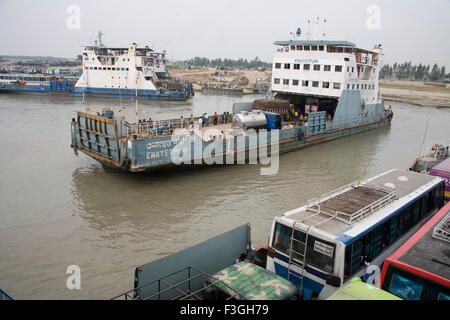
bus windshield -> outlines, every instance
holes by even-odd
[[[333,273],[334,268],[335,248],[335,244],[329,242],[310,235],[309,234],[308,239],[306,255],[306,264],[317,268],[328,273]],[[292,232],[292,228],[278,223],[276,223],[274,238],[273,243],[273,248],[286,254],[289,255],[291,238]],[[294,241],[292,249],[296,252],[303,254],[304,250],[304,246],[296,241]],[[305,233],[297,230],[294,233],[294,238],[302,242],[305,242],[306,237]],[[297,260],[301,261],[304,260],[293,252],[293,257]]]

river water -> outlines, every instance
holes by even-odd
[[[136,106],[133,100],[88,99],[84,105],[79,98],[12,95],[0,95],[0,189],[0,287],[17,299],[107,299],[132,288],[135,267],[188,247],[245,223],[251,223],[253,246],[261,245],[267,241],[273,216],[300,206],[309,199],[353,181],[369,177],[392,168],[407,168],[420,151],[428,120],[427,142],[450,136],[450,110],[393,103],[394,116],[392,125],[282,155],[278,174],[262,177],[259,165],[248,165],[207,168],[199,170],[138,175],[103,169],[102,165],[82,154],[76,157],[70,146],[70,122],[77,110],[95,111],[110,107],[134,121]],[[139,118],[161,119],[218,112],[231,111],[233,102],[251,101],[262,96],[251,95],[240,97],[199,94],[187,102],[139,102]],[[79,265],[81,272],[81,289],[70,290],[66,288],[67,268],[71,265]]]

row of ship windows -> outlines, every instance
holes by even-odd
[[[321,65],[317,64],[314,64],[313,66],[313,70],[316,71],[321,71]],[[342,72],[342,66],[340,65],[336,65],[334,69],[335,72]],[[323,68],[324,71],[331,71],[331,65],[324,65]],[[310,70],[310,64],[303,64],[303,70]],[[300,64],[293,64],[293,69],[296,70],[300,70]],[[284,69],[289,69],[291,68],[291,64],[289,63],[284,63]],[[275,69],[281,69],[281,63],[275,63]]]
[[[362,89],[363,90],[371,89],[372,91],[375,87],[375,84],[347,84],[347,89],[358,90]],[[316,81],[302,80],[302,86],[305,87],[309,87],[309,83],[311,82],[312,83],[312,87],[318,88],[319,86],[319,81]],[[322,88],[330,88],[330,82],[322,82]],[[333,83],[333,89],[340,89],[341,87],[341,83]],[[293,86],[298,86],[300,81],[295,79],[291,81]],[[274,78],[274,84],[280,84],[282,79],[278,78]],[[290,83],[290,79],[283,79],[283,85],[289,85]]]
[[[305,87],[309,87],[309,83],[311,82],[312,83],[312,87],[314,87],[318,88],[319,86],[319,81],[316,81],[302,80],[302,86]],[[330,82],[322,82],[322,88],[330,88]],[[333,89],[340,89],[341,85],[340,83],[333,83]],[[292,79],[292,85],[294,86],[298,86],[300,80],[298,80],[294,79],[293,81]],[[289,85],[290,83],[290,79],[283,79],[283,85]],[[280,84],[281,80],[280,78],[274,78],[274,84]]]
[[[129,68],[107,67],[85,67],[85,70],[104,70],[121,71],[129,71]]]
[[[318,45],[291,45],[289,46],[291,47],[285,46],[284,51],[289,52],[289,47],[291,51],[325,51],[325,46],[321,45],[317,46]],[[330,53],[332,52],[343,53],[343,52],[348,53],[352,53],[353,49],[350,47],[341,47],[327,46],[327,50],[326,51]],[[283,52],[283,49],[278,50]]]

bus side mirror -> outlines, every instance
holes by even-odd
[[[327,275],[326,278],[326,284],[335,287],[340,287],[341,283],[341,278],[333,275]]]

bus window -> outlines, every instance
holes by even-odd
[[[364,239],[360,238],[351,244],[346,247],[345,269],[344,276],[346,278],[348,278],[354,274],[360,269],[363,264],[363,259]]]
[[[309,234],[308,239],[306,257],[306,264],[317,268],[325,272],[332,274],[334,269],[335,246],[334,244],[315,237],[310,235]],[[294,237],[299,240],[303,242],[305,241],[305,233],[296,230],[294,233]],[[298,251],[302,253],[304,251]]]
[[[288,254],[290,246],[290,239],[292,234],[292,230],[291,228],[286,226],[279,223],[276,223],[273,243],[273,247],[278,250],[284,253]]]
[[[306,256],[306,264],[317,268],[328,273],[333,273],[334,266],[335,248],[335,244],[317,238],[313,236],[309,235],[308,240]],[[273,245],[275,249],[289,255],[289,251],[291,242],[292,228],[286,226],[279,223],[276,223]],[[304,249],[303,245],[295,241],[293,243],[293,250],[303,255]],[[294,234],[294,238],[302,242],[305,242],[305,233],[295,230]],[[301,262],[304,259],[293,252],[293,257]]]
[[[438,297],[438,300],[450,300],[450,296],[444,293],[440,293]]]
[[[394,294],[405,299],[410,300],[419,300],[422,289],[422,285],[405,277],[401,276],[397,273],[393,273],[390,289],[389,291]]]

